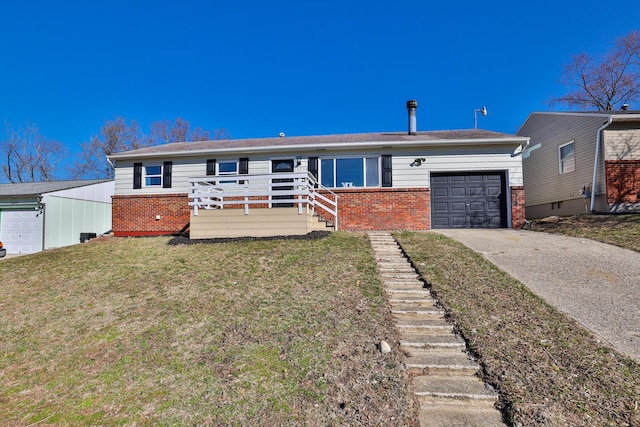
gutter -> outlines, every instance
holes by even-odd
[[[600,148],[602,141],[602,131],[608,127],[613,121],[613,117],[609,115],[607,122],[597,130],[597,134],[596,149],[594,163],[594,169],[591,190],[590,212],[595,214],[595,205],[597,177],[598,166],[600,153]]]

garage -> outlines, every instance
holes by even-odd
[[[9,254],[29,254],[79,243],[81,233],[92,233],[101,234],[111,229],[111,198],[114,192],[114,180],[77,180],[75,181],[55,181],[24,183],[12,183],[0,184],[0,239]]]
[[[501,228],[508,227],[505,172],[480,172],[432,173],[430,178],[431,186],[431,226],[435,229],[460,228]]]
[[[15,254],[31,254],[42,250],[42,222],[39,215],[40,211],[32,208],[21,210],[4,210],[0,211],[0,234],[2,242],[8,253]]]

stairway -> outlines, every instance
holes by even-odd
[[[438,305],[390,233],[370,232],[369,237],[395,322],[400,335],[400,346],[405,355],[404,362],[411,379],[410,387],[420,404],[419,422],[421,427],[471,426],[504,426],[500,412],[494,406],[498,394],[483,383],[476,374],[481,367],[465,353],[466,346],[463,339],[454,333],[452,325],[444,318],[444,311]]]

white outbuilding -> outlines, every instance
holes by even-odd
[[[114,180],[75,180],[66,181],[0,184],[0,239],[9,254],[28,254],[59,247],[80,243],[81,235],[85,236],[99,235],[111,230],[112,219],[111,200],[114,193]]]

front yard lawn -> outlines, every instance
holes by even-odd
[[[366,235],[336,233],[318,240],[276,240],[184,245],[169,245],[170,238],[98,239],[87,243],[0,262],[0,419],[7,425],[414,425],[416,409],[407,387],[407,378],[397,351],[382,355],[375,346],[382,340],[397,341]]]

